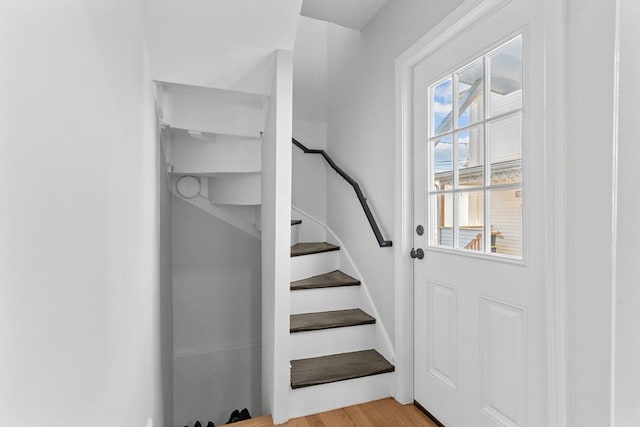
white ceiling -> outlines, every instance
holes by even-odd
[[[316,19],[328,21],[343,26],[358,30],[362,29],[388,0],[303,0],[301,15]]]
[[[293,50],[302,0],[149,0],[144,2],[144,16],[152,78],[157,80],[211,87],[258,91],[254,88],[240,87],[248,79],[255,85],[262,86],[260,80],[266,80],[270,89],[271,84],[268,74],[270,70],[269,61],[275,49]]]

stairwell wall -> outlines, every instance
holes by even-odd
[[[167,173],[165,156],[158,133],[157,146],[157,174],[156,178],[158,185],[158,202],[160,279],[160,296],[161,364],[160,369],[163,394],[163,405],[165,425],[171,425],[173,421],[174,400],[173,387],[174,374],[173,367],[173,311],[172,256],[172,196],[170,190],[170,178]]]
[[[196,420],[211,420],[217,425],[224,423],[234,409],[248,408],[252,415],[260,414],[261,274],[261,241],[176,196],[172,196],[173,329],[174,407],[173,425],[193,425]]]
[[[334,159],[360,183],[385,238],[393,240],[394,222],[394,141],[395,111],[394,60],[407,48],[434,26],[461,2],[455,1],[389,1],[360,32],[328,23],[328,116],[327,149]],[[387,330],[394,341],[394,316],[393,249],[379,247],[351,187],[337,175],[330,173],[327,177],[327,223],[340,237],[348,248],[367,284]]]
[[[613,276],[614,272],[612,227],[614,219],[612,210],[615,151],[614,142],[614,54],[616,25],[614,1],[587,2],[572,0],[566,2],[567,18],[567,76],[567,114],[567,295],[569,426],[586,426],[611,425],[612,320]],[[586,224],[595,231],[586,236],[583,229]],[[585,94],[598,102],[584,103]]]
[[[0,3],[0,156],[4,162],[0,174],[3,185],[0,201],[0,425],[95,426],[150,427],[163,425],[163,387],[161,379],[161,281],[158,206],[158,152],[153,94],[138,2],[42,2],[4,1]]]
[[[637,185],[640,174],[638,168],[638,151],[637,101],[640,90],[637,77],[640,69],[640,51],[638,47],[640,7],[634,0],[599,1],[589,2],[570,0],[566,2],[567,18],[567,264],[569,399],[568,417],[570,426],[631,426],[640,423],[640,409],[637,404],[640,393],[638,356],[640,352],[638,328],[640,297],[638,290],[638,256],[640,232],[637,221],[640,208]],[[585,236],[584,225],[595,231]],[[584,103],[585,96],[598,102]]]
[[[640,170],[637,166],[640,158],[640,130],[637,125],[637,100],[640,95],[640,82],[637,77],[640,73],[640,27],[636,24],[640,19],[640,3],[629,0],[619,1],[619,33],[620,67],[619,86],[620,90],[619,109],[620,113],[619,120],[618,185],[616,271],[615,325],[614,358],[615,402],[613,408],[616,426],[640,425],[640,408],[637,403],[640,399],[640,331],[637,326],[640,322],[640,289],[637,285],[640,274],[640,265],[637,259],[640,252],[640,197],[637,190],[637,184],[640,180]]]
[[[317,149],[326,149],[327,123],[327,22],[300,16],[293,54],[293,136],[307,147]],[[327,168],[324,161],[320,156],[306,154],[294,147],[292,153],[292,204],[325,223],[327,208]]]

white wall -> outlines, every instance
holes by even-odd
[[[293,54],[293,136],[308,148],[326,149],[327,123],[327,22],[300,16]],[[326,223],[327,199],[327,167],[324,160],[318,155],[305,154],[294,146],[292,153],[292,204],[320,220]]]
[[[252,92],[261,90],[265,85],[270,89],[272,64],[269,59],[275,49],[292,49],[295,39],[297,22],[302,0],[244,0],[222,1],[181,0],[177,1],[144,1],[145,24],[149,44],[152,78],[156,80]]]
[[[163,426],[163,411],[161,375],[159,244],[157,158],[153,97],[137,2],[76,2],[62,0],[57,2],[0,1],[0,157],[3,161],[0,176],[3,187],[0,196],[0,364],[0,425],[51,426]]]
[[[159,248],[160,273],[161,349],[161,368],[163,397],[164,419],[167,426],[173,424],[173,408],[174,404],[173,397],[173,318],[172,259],[172,205],[169,180],[165,167],[165,158],[160,139],[158,137],[157,170],[158,196]]]
[[[619,9],[620,23],[619,31],[620,43],[619,153],[618,160],[618,195],[616,264],[616,342],[614,347],[615,355],[615,427],[640,426],[640,343],[640,288],[637,283],[640,276],[640,264],[637,259],[640,252],[640,198],[637,185],[640,181],[640,170],[637,163],[640,158],[640,130],[637,125],[638,103],[640,96],[640,42],[640,28],[637,24],[640,20],[640,3],[632,0],[621,0]]]
[[[193,425],[196,420],[213,422],[217,425],[226,422],[233,410],[247,407],[252,415],[260,415],[260,408],[261,272],[261,241],[253,237],[179,198],[172,195],[173,285],[173,322],[174,412],[173,425]]]
[[[289,355],[290,259],[291,164],[292,110],[292,51],[275,51],[275,69],[272,89],[263,137],[262,172],[262,276],[262,412],[272,414],[275,423],[282,423],[288,420],[288,402],[290,383]]]
[[[569,411],[570,425],[576,427],[591,427],[610,425],[612,298],[612,186],[614,149],[613,140],[614,13],[615,1],[567,1],[567,181],[567,279],[569,354]]]
[[[412,1],[401,0],[388,2],[364,28],[361,33],[331,24],[328,28],[328,120],[327,149],[337,162],[360,183],[385,238],[393,240],[394,202],[394,90],[394,60],[404,51],[458,5],[461,1]],[[328,224],[342,239],[362,273],[383,321],[393,340],[394,317],[393,249],[379,247],[352,189],[344,180],[330,172],[327,177]]]

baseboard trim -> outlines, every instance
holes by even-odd
[[[439,427],[447,427],[443,424],[433,415],[425,408],[418,402],[415,399],[413,402],[414,406],[415,406],[429,418]]]

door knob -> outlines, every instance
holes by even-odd
[[[424,253],[423,249],[419,248],[417,250],[413,248],[412,249],[410,253],[411,258],[415,258],[420,259],[420,260],[424,258]]]

